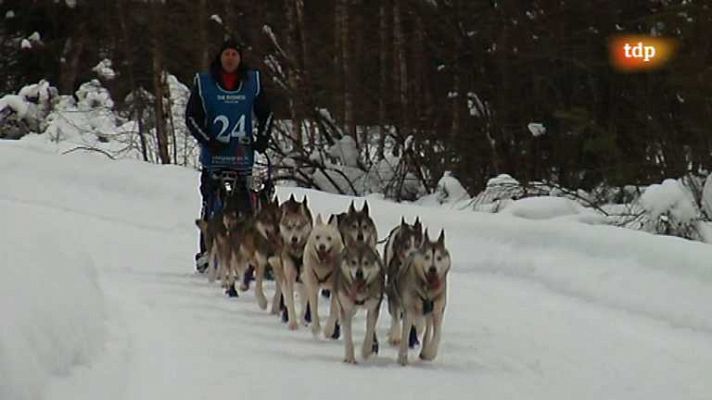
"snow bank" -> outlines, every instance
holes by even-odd
[[[514,200],[525,197],[526,193],[525,189],[518,181],[508,174],[501,174],[493,178],[489,179],[484,190],[477,195],[472,201],[474,211],[478,211],[495,213],[503,209]],[[546,193],[536,193],[533,195],[543,195]]]
[[[0,311],[3,321],[0,328],[0,398],[17,400],[39,399],[51,376],[67,374],[73,366],[87,363],[101,347],[104,335],[103,297],[97,283],[91,258],[77,256],[57,242],[63,240],[43,232],[43,225],[53,222],[32,219],[28,214],[15,212],[1,200],[0,219],[4,223],[0,237]]]
[[[565,216],[575,215],[582,212],[583,207],[574,201],[566,198],[549,196],[539,196],[535,197],[529,197],[514,201],[505,206],[501,212],[522,218],[537,220],[544,219],[548,219]]]
[[[109,92],[97,78],[81,85],[73,96],[59,96],[56,90],[45,81],[24,87],[17,95],[10,95],[0,98],[0,122],[13,122],[0,125],[0,138],[5,137],[22,140],[45,150],[51,149],[59,153],[78,150],[100,152],[117,159],[143,159],[139,129],[137,110],[132,104],[133,93],[127,96],[127,106],[124,113],[115,109],[116,105]],[[166,73],[165,80],[169,90],[163,104],[171,110],[167,117],[169,152],[176,155],[178,164],[194,167],[198,165],[199,148],[189,133],[184,121],[184,114],[190,90],[172,75]],[[157,146],[153,113],[153,95],[142,90],[143,100],[142,114],[148,161],[157,162]],[[94,67],[93,71],[105,81],[117,77],[110,60],[104,59]]]
[[[456,206],[467,206],[470,200],[470,196],[461,183],[447,170],[440,179],[433,193],[420,198],[416,203],[420,205],[431,206],[445,205]]]
[[[468,210],[455,211],[442,208],[390,203],[369,198],[371,214],[378,224],[380,238],[400,221],[401,215],[411,222],[418,215],[430,232],[437,232],[443,226],[446,230],[446,238],[454,260],[453,272],[464,275],[490,273],[541,284],[551,291],[626,312],[659,320],[671,325],[712,333],[712,315],[704,305],[712,302],[712,293],[708,290],[712,282],[712,247],[702,243],[604,225],[571,223],[568,219],[527,220],[502,213],[474,213]],[[299,198],[308,193],[310,207],[323,213],[344,211],[352,198],[299,189],[289,188],[288,192],[295,192]],[[280,198],[288,198],[287,190],[278,189]],[[550,204],[550,198],[541,199],[546,210]]]
[[[418,215],[431,232],[446,228],[446,240],[453,258],[441,354],[433,364],[420,363],[412,352],[413,368],[399,368],[395,362],[396,350],[383,344],[379,356],[356,367],[342,364],[343,343],[314,339],[308,329],[289,331],[274,317],[256,309],[252,290],[228,301],[218,287],[192,275],[192,259],[197,233],[192,221],[199,209],[198,172],[174,166],[158,166],[132,160],[110,161],[100,155],[76,153],[62,157],[33,149],[23,141],[0,143],[0,187],[12,187],[14,191],[0,195],[0,220],[19,230],[20,217],[9,218],[8,204],[17,211],[32,210],[33,224],[21,228],[40,230],[75,222],[68,239],[81,243],[102,263],[96,263],[109,303],[110,325],[105,354],[116,351],[102,366],[101,358],[62,381],[67,395],[54,391],[54,399],[182,399],[215,398],[238,390],[262,398],[380,398],[464,398],[474,392],[485,398],[571,399],[606,399],[709,398],[710,388],[704,372],[712,366],[712,314],[708,311],[712,298],[712,247],[706,244],[612,227],[565,223],[559,220],[527,220],[502,213],[490,214],[394,203],[369,197],[369,204],[381,238],[404,217],[411,222]],[[296,188],[277,187],[279,198],[308,196],[313,213],[343,212],[354,198]],[[14,247],[48,240],[24,235],[7,243]],[[364,333],[364,315],[360,313],[353,333],[357,347]],[[379,338],[388,330],[389,316],[383,309],[378,326]],[[263,376],[268,370],[288,378],[277,384]],[[206,340],[206,330],[215,338],[234,338],[227,347],[224,340]],[[83,383],[89,396],[75,393]],[[5,382],[5,369],[0,370],[0,382]],[[1,399],[18,397],[0,392]],[[395,388],[394,381],[410,383]],[[65,267],[61,257],[51,258]],[[22,281],[38,282],[36,276]]]

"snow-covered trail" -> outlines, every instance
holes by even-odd
[[[181,168],[155,166],[132,161],[109,162],[98,155],[57,156],[21,143],[0,143],[0,220],[4,224],[0,244],[37,234],[57,240],[53,245],[87,256],[94,266],[106,305],[106,334],[103,349],[94,358],[47,382],[43,395],[48,399],[211,399],[228,396],[260,398],[431,398],[622,399],[711,399],[712,391],[708,378],[712,357],[712,246],[611,228],[561,221],[527,221],[513,217],[400,205],[369,199],[382,237],[404,215],[411,220],[418,214],[435,233],[443,226],[454,259],[441,353],[434,363],[417,362],[417,352],[411,352],[412,365],[404,369],[395,363],[396,350],[382,344],[380,356],[356,366],[342,364],[343,342],[314,339],[307,328],[291,333],[277,318],[258,309],[251,291],[229,300],[218,287],[192,272],[197,233],[192,221],[198,209],[197,174]],[[347,208],[350,198],[294,188],[299,198],[306,193],[315,212],[336,212]],[[384,306],[379,323],[379,335],[383,340],[390,319]],[[357,347],[362,339],[365,322],[361,314],[354,337]],[[283,200],[292,189],[280,188],[278,192]]]

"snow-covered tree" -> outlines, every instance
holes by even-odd
[[[24,87],[15,95],[7,95],[0,98],[0,138],[18,138],[23,136],[30,132],[39,132],[45,129],[45,119],[51,111],[58,96],[57,89],[51,86],[45,79],[38,83],[29,85]]]
[[[677,236],[700,241],[701,237],[698,228],[698,224],[701,218],[701,214],[692,194],[679,180],[667,179],[660,184],[649,185],[637,202],[645,212],[631,227],[654,233]]]

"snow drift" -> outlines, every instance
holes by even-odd
[[[68,374],[73,366],[89,363],[102,345],[104,336],[104,322],[103,297],[96,281],[96,273],[90,256],[70,253],[61,242],[71,239],[71,234],[63,238],[43,234],[43,224],[52,222],[42,220],[42,216],[21,208],[24,212],[17,214],[18,208],[8,208],[5,201],[0,201],[0,220],[4,222],[0,240],[0,313],[4,321],[0,325],[0,399],[16,400],[35,399],[40,398],[51,376]]]

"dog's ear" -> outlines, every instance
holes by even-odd
[[[305,209],[308,207],[308,199],[306,195],[305,196],[303,200],[302,204]]]
[[[444,229],[441,229],[440,235],[439,236],[437,242],[439,245],[444,246],[445,236]]]
[[[429,243],[430,241],[428,231],[428,230],[426,227],[424,234],[424,238],[423,245],[425,245]]]
[[[323,221],[321,215],[321,213],[318,213],[316,219],[316,224],[319,225],[323,225]]]
[[[354,201],[353,199],[352,202],[350,204],[348,211],[348,213],[353,213],[355,212]]]
[[[328,224],[334,226],[334,227],[338,227],[338,219],[336,215],[335,214],[331,214],[328,221]]]
[[[406,224],[404,216],[402,216],[401,219],[400,225],[401,227],[405,227]]]
[[[296,201],[293,193],[291,193],[289,199],[289,201],[294,202]]]
[[[414,222],[414,226],[419,232],[422,228],[422,227],[421,223],[418,216],[417,218],[416,216],[415,224]]]
[[[364,203],[363,207],[361,211],[363,213],[367,216],[369,216],[369,211],[368,202],[366,201],[364,201]]]
[[[272,203],[276,205],[279,205],[279,200],[277,195],[275,193]]]

